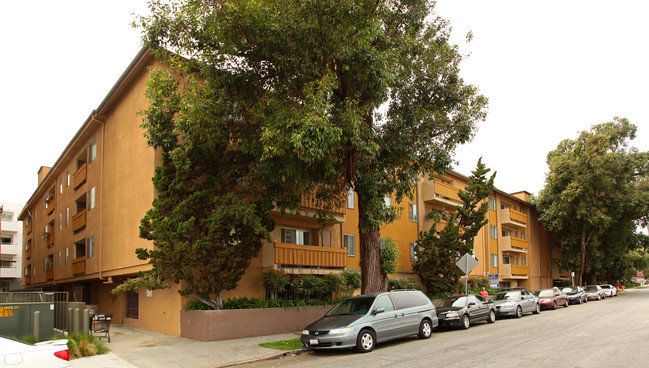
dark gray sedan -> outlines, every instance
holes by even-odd
[[[441,327],[460,327],[464,329],[468,329],[471,323],[479,321],[486,321],[492,324],[496,319],[496,309],[494,303],[487,300],[483,297],[479,295],[457,295],[444,298],[440,300],[436,303],[437,315]]]
[[[570,287],[565,287],[561,290],[568,295],[569,303],[574,304],[581,304],[589,301],[584,290],[579,286],[568,286]]]

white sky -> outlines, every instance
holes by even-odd
[[[649,48],[649,23],[645,20],[649,11],[649,1],[518,1],[438,0],[437,13],[450,20],[454,30],[454,40],[469,57],[462,65],[462,74],[467,82],[477,85],[490,100],[488,118],[480,126],[474,141],[455,150],[460,164],[455,170],[468,176],[481,155],[487,167],[497,171],[496,187],[507,192],[526,190],[536,194],[543,186],[547,167],[546,154],[565,138],[574,138],[592,125],[610,121],[615,116],[625,117],[638,126],[638,137],[632,144],[644,151],[649,150]],[[140,31],[129,26],[137,14],[147,12],[146,0],[79,1],[63,0],[6,1],[0,1],[0,130],[2,158],[0,165],[0,202],[25,204],[36,188],[38,167],[53,165],[74,135],[90,114],[101,102],[141,47]],[[464,40],[469,29],[474,33],[473,41],[467,45]]]

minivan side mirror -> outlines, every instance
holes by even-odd
[[[383,313],[385,311],[384,307],[378,307],[374,309],[373,312],[374,315],[381,313]]]

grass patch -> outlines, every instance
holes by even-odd
[[[286,351],[302,349],[302,344],[299,337],[294,339],[259,344],[260,346],[277,350]]]

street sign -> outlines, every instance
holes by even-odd
[[[478,265],[478,261],[469,253],[467,253],[455,264],[466,274],[470,273],[472,269],[476,267]]]
[[[644,278],[644,274],[643,270],[637,270],[637,277],[640,278]]]
[[[489,281],[489,287],[492,289],[496,289],[498,288],[499,276],[498,274],[490,274],[488,275]]]

